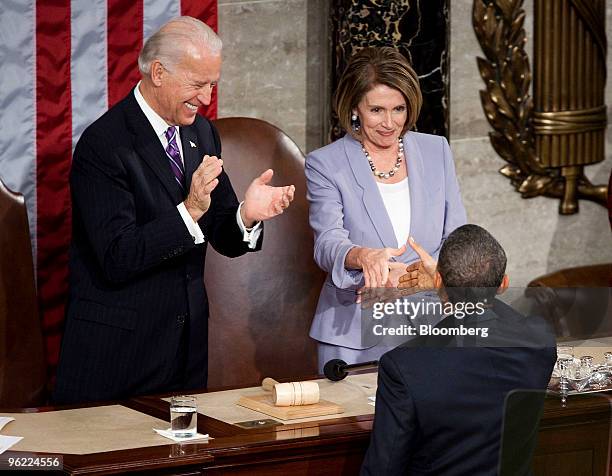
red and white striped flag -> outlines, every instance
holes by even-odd
[[[68,178],[73,148],[84,128],[127,94],[140,78],[136,60],[144,40],[168,20],[179,15],[189,15],[200,19],[217,31],[217,0],[2,0],[0,7],[0,172],[0,178],[10,189],[24,194],[28,210],[36,270],[38,292],[47,347],[47,359],[52,372],[57,361],[68,286],[68,251],[71,230],[70,201]],[[216,116],[216,97],[205,113],[210,117]]]

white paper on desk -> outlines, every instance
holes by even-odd
[[[14,421],[14,418],[12,417],[0,417],[0,431],[3,429],[6,424],[12,421]]]
[[[164,430],[156,429],[152,429],[157,433],[162,436],[172,440],[176,442],[185,442],[197,440],[204,440],[213,439],[207,434],[203,434],[197,433],[193,436],[189,437],[177,437],[172,433],[171,429]]]
[[[23,437],[15,436],[10,436],[0,435],[0,454],[4,453],[4,452],[23,439]]]

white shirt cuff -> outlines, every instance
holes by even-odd
[[[188,230],[192,237],[195,244],[200,244],[204,242],[205,238],[203,233],[200,227],[193,219],[187,210],[183,202],[176,207],[180,214]]]
[[[238,208],[236,216],[237,221],[239,228],[243,235],[243,241],[248,243],[248,247],[255,250],[257,242],[262,230],[261,222],[257,222],[253,227],[249,229],[245,227],[240,214],[241,208],[244,202],[241,202]]]

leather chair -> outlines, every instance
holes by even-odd
[[[533,299],[540,314],[548,320],[553,327],[557,336],[562,339],[583,339],[612,336],[612,263],[585,266],[563,269],[537,278],[529,282],[526,297]],[[612,171],[611,171],[608,188],[608,198],[607,203],[610,226],[612,227]]]
[[[534,453],[537,446],[540,422],[543,411],[546,392],[541,390],[523,390],[517,389],[508,393],[505,397],[500,449],[499,476],[526,475],[531,474]]]
[[[526,291],[526,296],[532,299],[536,306],[535,312],[547,319],[554,329],[557,336],[562,339],[583,339],[612,336],[612,290],[609,286],[612,275],[612,264],[600,264],[573,268],[563,269],[537,278],[530,282]]]
[[[242,199],[250,182],[268,168],[274,169],[273,185],[295,184],[296,190],[295,197],[290,207],[281,215],[265,223],[263,250],[232,259],[218,255],[211,247],[207,252],[205,278],[210,305],[209,338],[209,389],[230,386],[257,384],[265,376],[280,378],[296,378],[317,374],[317,354],[315,342],[308,335],[324,276],[313,260],[313,236],[309,226],[303,154],[292,140],[279,129],[261,120],[245,118],[223,118],[215,122],[221,138],[224,167],[231,179],[238,198]]]
[[[44,403],[46,380],[46,373],[41,325],[36,296],[31,246],[26,208],[23,196],[9,191],[0,180],[0,407],[11,408],[34,406]]]

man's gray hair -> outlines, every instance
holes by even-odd
[[[146,41],[138,57],[138,64],[140,72],[145,75],[150,73],[153,61],[158,60],[168,69],[175,67],[181,60],[190,48],[205,47],[213,54],[219,54],[222,48],[222,41],[211,28],[200,20],[187,16],[180,16],[169,21],[150,37]]]

